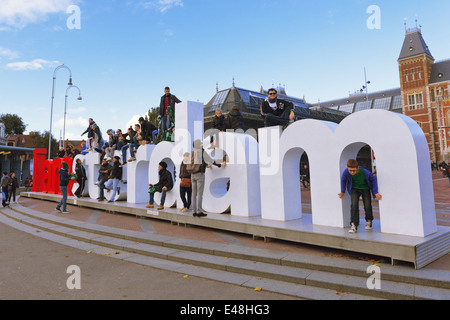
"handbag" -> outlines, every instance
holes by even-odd
[[[156,193],[156,188],[157,187],[153,186],[149,188],[148,193],[152,194]]]
[[[189,178],[182,178],[181,181],[180,186],[186,188],[192,187],[191,186],[191,179]]]

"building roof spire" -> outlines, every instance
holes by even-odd
[[[416,19],[416,27],[407,29],[406,18],[405,19],[405,37],[402,49],[398,60],[400,60],[424,54],[428,55],[431,59],[435,60],[434,59],[422,35],[421,31],[421,27],[418,23],[417,16]]]

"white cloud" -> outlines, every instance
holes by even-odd
[[[130,126],[134,129],[134,125],[137,124],[139,124],[138,119],[143,116],[141,115],[136,115],[132,117],[127,123],[124,129],[122,129],[125,133],[126,131]]]
[[[71,108],[68,110],[67,111],[68,114],[72,114],[73,115],[83,113],[87,111],[88,111],[88,109],[84,107],[80,107],[76,108]],[[86,128],[87,126],[87,120],[86,122]]]
[[[46,19],[48,15],[65,12],[69,6],[80,2],[80,0],[0,0],[0,24],[17,28],[22,28],[31,23],[34,23],[42,21]]]
[[[51,67],[55,66],[60,63],[57,61],[49,61],[42,59],[35,59],[31,61],[29,61],[8,63],[6,66],[10,69],[17,71],[32,70],[41,70],[47,67]]]
[[[66,119],[65,130],[65,138],[71,140],[81,140],[86,138],[86,135],[81,138],[81,133],[85,131],[89,124],[87,118],[80,116],[77,118],[73,118],[67,115]],[[64,119],[63,117],[54,123],[54,136],[60,138],[58,137],[63,135],[64,125]]]
[[[18,53],[7,48],[1,47],[0,45],[0,60],[3,56],[4,57],[10,60],[16,59],[20,56],[19,55]]]
[[[171,9],[175,7],[183,7],[184,5],[183,0],[154,0],[152,1],[141,1],[140,4],[143,8],[154,8],[161,12],[162,13],[164,13]]]

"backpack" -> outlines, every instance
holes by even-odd
[[[191,174],[199,173],[201,170],[201,168],[202,164],[196,164],[195,161],[195,151],[192,151],[191,155],[191,159],[190,163],[186,164],[186,170]]]

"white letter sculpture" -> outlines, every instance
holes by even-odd
[[[348,159],[356,157],[359,150],[366,144],[370,145],[377,156],[377,166],[379,190],[383,197],[380,206],[381,231],[387,233],[424,237],[437,232],[434,203],[434,195],[432,182],[428,144],[422,130],[411,118],[392,112],[381,110],[368,110],[353,114],[345,119],[339,126],[333,123],[311,120],[298,121],[287,128],[276,145],[270,137],[280,133],[273,128],[260,129],[260,159],[268,160],[267,153],[270,148],[272,165],[261,162],[261,184],[262,218],[282,221],[302,218],[300,199],[299,174],[299,161],[303,151],[307,153],[310,165],[312,214],[313,224],[336,227],[348,227],[350,211],[348,191],[343,201],[336,196],[340,191],[340,180]]]

